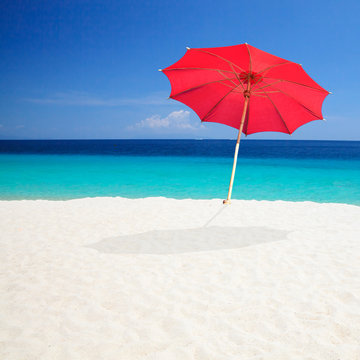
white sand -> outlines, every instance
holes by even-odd
[[[5,360],[110,359],[203,360],[294,359],[348,360],[360,358],[360,207],[338,204],[238,201],[224,208],[220,200],[202,201],[157,198],[134,200],[118,198],[97,198],[66,201],[0,201],[0,262],[1,285],[0,308],[0,358]]]

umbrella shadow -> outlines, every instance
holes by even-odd
[[[235,249],[271,242],[283,240],[287,238],[289,231],[275,229],[264,227],[232,227],[211,226],[205,227],[186,229],[164,230],[156,230],[132,235],[120,236],[108,238],[86,246],[95,249],[101,253],[110,254],[176,254],[218,250]]]

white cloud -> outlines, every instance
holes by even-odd
[[[129,127],[129,129],[149,128],[152,129],[172,129],[191,130],[195,130],[203,127],[203,125],[196,126],[191,124],[190,117],[190,112],[185,110],[177,110],[179,111],[174,111],[165,117],[161,117],[161,116],[157,114],[140,121],[140,122],[136,123],[134,127]]]
[[[30,98],[24,99],[25,101],[37,104],[52,105],[79,106],[97,106],[114,107],[118,106],[141,105],[172,105],[172,102],[168,100],[166,94],[159,93],[137,98],[105,98],[96,96],[82,92],[70,91],[65,93],[57,93],[51,96],[42,98]]]

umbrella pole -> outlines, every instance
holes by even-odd
[[[238,155],[239,145],[243,127],[245,120],[248,105],[249,99],[249,95],[247,94],[246,93],[245,98],[244,107],[241,120],[239,131],[236,144],[232,171],[230,182],[227,199],[223,200],[223,204],[230,204],[231,202],[231,197],[233,184],[235,173]]]

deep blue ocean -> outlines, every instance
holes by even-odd
[[[118,196],[130,198],[137,198],[161,196],[180,199],[189,198],[199,199],[226,198],[231,173],[235,140],[1,140],[0,145],[0,199],[12,200],[19,199],[54,199],[58,200],[102,196]],[[244,139],[241,141],[233,193],[233,199],[279,200],[300,201],[333,202],[360,205],[360,141],[316,141],[276,140],[250,140]]]

